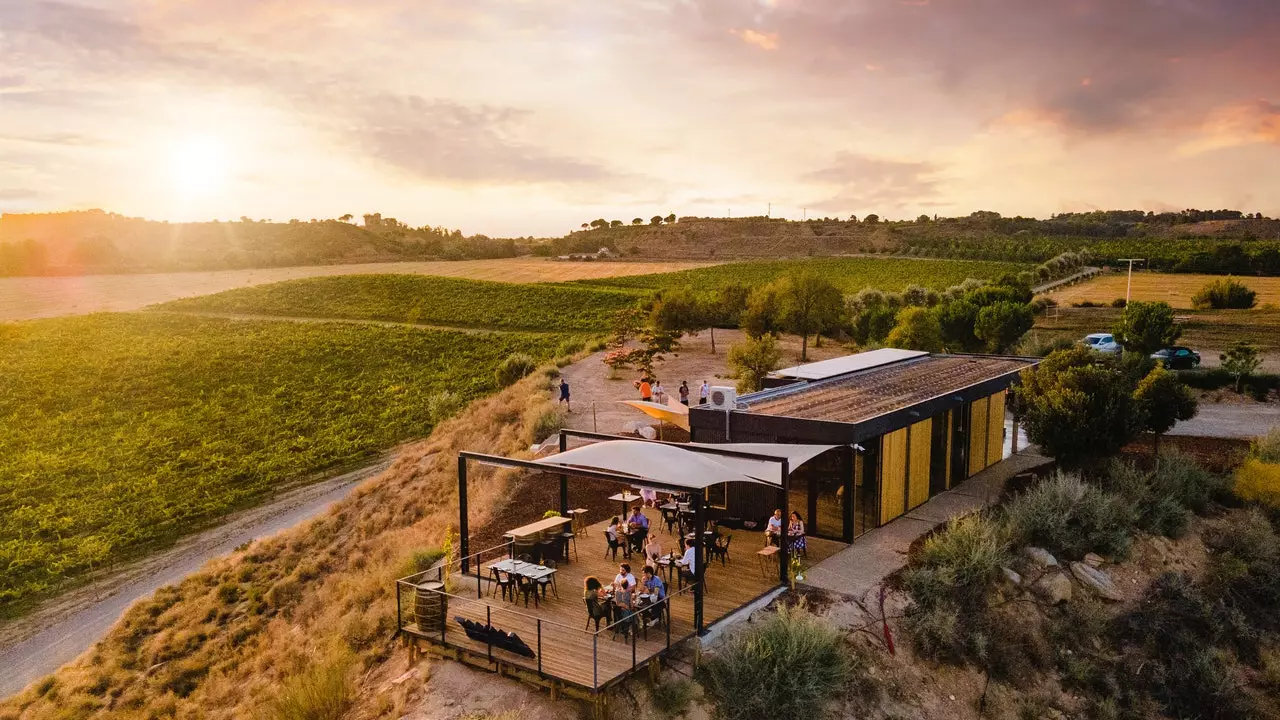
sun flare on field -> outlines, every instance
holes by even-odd
[[[225,140],[211,135],[190,135],[176,139],[169,150],[169,160],[171,179],[182,194],[189,196],[204,196],[216,193],[226,187],[231,176],[230,146]]]

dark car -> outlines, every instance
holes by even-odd
[[[1201,359],[1199,353],[1182,346],[1174,346],[1153,353],[1150,357],[1159,361],[1169,369],[1191,369],[1199,366]]]

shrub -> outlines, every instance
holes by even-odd
[[[1127,300],[1124,298],[1117,298],[1110,302],[1110,307],[1120,309],[1125,308],[1127,304]]]
[[[1127,551],[1130,541],[1129,531],[1133,524],[1133,510],[1121,497],[1084,483],[1075,475],[1058,474],[1039,483],[1006,504],[1005,512],[1011,534],[1016,544],[1041,546],[1053,553],[1069,559],[1079,559],[1089,552],[1111,555],[1122,555]]]
[[[564,414],[562,410],[555,406],[548,405],[538,406],[534,405],[526,410],[524,417],[524,427],[527,441],[531,443],[540,442],[547,437],[556,432],[563,426]]]
[[[462,396],[452,391],[445,390],[433,393],[428,397],[426,402],[427,412],[433,424],[438,424],[457,414],[465,406],[466,402]]]
[[[1265,463],[1255,458],[1249,458],[1236,470],[1233,481],[1233,491],[1236,496],[1244,500],[1260,503],[1274,509],[1280,509],[1280,464]]]
[[[353,662],[349,654],[336,652],[285,680],[278,694],[267,707],[267,716],[272,720],[339,720],[350,707],[356,697],[356,687],[350,675]]]
[[[533,358],[524,353],[513,353],[503,360],[498,366],[495,372],[496,380],[500,387],[507,387],[533,372],[536,368],[536,363]]]
[[[726,720],[757,720],[763,717],[816,718],[822,717],[828,702],[841,691],[851,678],[851,669],[842,633],[801,607],[784,608],[754,627],[730,639],[723,648],[703,666],[704,684],[709,694],[716,702],[716,715]]]
[[[1248,309],[1254,307],[1257,301],[1257,293],[1232,277],[1225,277],[1216,279],[1206,284],[1192,296],[1193,307],[1197,309]]]
[[[580,352],[586,347],[586,343],[581,340],[566,340],[558,345],[555,354],[561,356],[570,356],[575,355]]]
[[[1219,476],[1204,470],[1195,460],[1176,451],[1163,452],[1155,470],[1149,473],[1130,463],[1113,460],[1103,483],[1104,488],[1123,497],[1133,510],[1135,525],[1144,531],[1177,538],[1185,532],[1190,512],[1204,513],[1214,498],[1225,490],[1225,480]]]
[[[671,681],[659,683],[652,687],[651,696],[652,702],[656,709],[665,715],[674,717],[682,715],[688,708],[692,701],[694,693],[694,686],[692,682],[682,677]]]
[[[428,548],[430,549],[420,550],[415,552],[412,557],[412,563],[415,572],[423,572],[429,569],[433,566],[445,556],[445,551],[440,548]]]
[[[1253,444],[1252,453],[1261,461],[1265,463],[1275,463],[1280,464],[1280,427],[1276,427],[1271,429],[1268,434],[1257,439]]]

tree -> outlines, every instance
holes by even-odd
[[[1145,356],[1174,344],[1181,335],[1181,329],[1175,323],[1172,308],[1165,302],[1144,302],[1134,301],[1127,304],[1113,328],[1113,334],[1125,351],[1138,352]]]
[[[598,218],[590,223],[590,227],[597,229],[605,228],[609,227],[609,222],[602,218]]]
[[[1255,306],[1257,301],[1257,293],[1242,283],[1230,277],[1214,279],[1204,286],[1192,296],[1193,307],[1197,309],[1249,309]]]
[[[897,323],[887,336],[886,344],[890,347],[931,352],[940,352],[943,347],[941,327],[936,313],[924,307],[912,306],[901,310],[897,316]]]
[[[344,223],[349,222],[353,219],[353,215],[349,213],[339,216],[339,220]]]
[[[1168,431],[1179,421],[1191,419],[1197,412],[1198,404],[1185,384],[1180,381],[1175,373],[1171,372],[1157,365],[1138,384],[1133,396],[1145,415],[1145,429],[1153,433],[1153,450],[1158,461],[1158,446],[1160,435]]]
[[[650,316],[651,322],[656,329],[678,335],[687,334],[694,336],[711,325],[711,317],[703,303],[688,288],[676,288],[663,292],[653,309]],[[714,333],[712,329],[712,353],[715,354]]]
[[[665,217],[665,222],[670,223],[675,223],[677,220],[677,216],[673,213],[672,213]]]
[[[764,378],[780,364],[781,354],[778,348],[776,336],[772,334],[765,334],[759,337],[747,339],[731,347],[727,357],[728,363],[738,381],[737,388],[740,392],[753,392],[761,389]]]
[[[1112,364],[1098,362],[1088,349],[1081,347],[1053,352],[1038,366],[1021,372],[1021,385],[1015,388],[1015,404],[1027,430],[1028,439],[1067,467],[1078,467],[1114,453],[1134,438],[1145,423],[1142,409],[1134,399],[1132,386],[1124,375]]]
[[[758,338],[768,334],[775,334],[781,330],[781,311],[782,303],[777,282],[768,285],[760,286],[752,290],[745,307],[740,314],[740,326],[747,335],[753,338]]]
[[[1235,391],[1241,393],[1244,378],[1254,373],[1261,366],[1261,360],[1256,346],[1244,341],[1236,341],[1228,349],[1226,353],[1222,353],[1219,357],[1222,368],[1236,378]]]
[[[977,317],[981,308],[967,300],[961,299],[945,303],[937,309],[937,315],[940,325],[942,339],[945,349],[954,352],[979,352],[984,342],[975,335]]]
[[[864,219],[863,222],[867,224],[876,224],[881,220],[877,214],[867,214]]]
[[[637,217],[632,220],[632,225],[637,226],[644,224],[644,222],[642,218]]]
[[[833,284],[811,272],[797,272],[786,277],[781,286],[780,320],[783,328],[802,337],[801,361],[807,361],[807,343],[809,335],[818,334],[837,325],[843,310],[843,294]]]
[[[609,228],[617,228],[623,226],[623,222],[620,220],[613,220],[609,222]]]
[[[650,223],[652,225],[657,226],[662,224],[663,220],[662,216],[655,215],[651,218]]]
[[[591,228],[591,224],[586,222],[583,222],[581,226],[582,230],[587,230]]]
[[[930,220],[930,216],[926,214],[921,214],[917,219],[917,223],[922,224],[927,224]]]
[[[851,214],[848,218],[848,222],[852,223],[856,223],[858,222],[858,218],[855,214]]]
[[[977,315],[973,333],[975,337],[983,342],[986,350],[995,353],[1005,353],[1015,346],[1025,333],[1029,331],[1034,324],[1034,313],[1030,305],[1006,301],[1002,301],[981,308]]]

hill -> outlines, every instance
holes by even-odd
[[[0,215],[0,276],[183,271],[412,260],[513,257],[518,254],[515,240],[497,240],[482,236],[464,237],[460,231],[427,226],[418,229],[376,214],[365,216],[363,226],[339,220],[292,221],[283,224],[245,219],[235,222],[168,223],[128,217],[96,209],[76,212]]]

